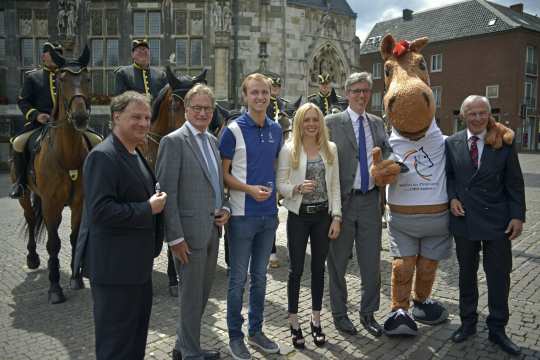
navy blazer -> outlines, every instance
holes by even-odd
[[[477,171],[473,166],[470,155],[467,140],[467,130],[465,129],[446,139],[446,167],[448,199],[459,199],[463,205],[465,212],[465,217],[450,216],[450,231],[456,236],[464,237],[473,240],[495,240],[507,238],[505,231],[510,220],[515,219],[525,220],[525,201],[524,182],[516,150],[513,145],[505,145],[500,149],[496,150],[489,145],[484,145],[480,161],[481,165]]]
[[[83,170],[85,200],[81,228],[79,234],[73,270],[79,271],[82,265],[84,275],[88,276],[93,283],[102,284],[141,284],[150,280],[154,258],[161,252],[163,239],[163,224],[161,215],[153,215],[148,200],[154,192],[153,187],[156,181],[154,174],[140,153],[139,153],[152,179],[152,184],[148,184],[139,168],[138,162],[112,133],[90,152],[85,162]]]

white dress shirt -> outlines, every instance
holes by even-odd
[[[354,131],[357,143],[358,143],[359,131],[359,116],[362,115],[364,120],[362,124],[364,128],[364,130],[366,141],[366,145],[367,160],[368,173],[372,163],[372,150],[374,146],[373,137],[372,139],[371,129],[369,125],[366,112],[364,110],[363,114],[358,114],[352,110],[349,106],[346,110],[350,117]],[[353,186],[353,189],[361,189],[361,185],[360,166],[358,165]],[[369,174],[369,179],[368,190],[372,190],[375,185],[373,177]]]

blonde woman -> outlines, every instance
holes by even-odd
[[[297,316],[300,284],[309,237],[311,245],[311,266],[312,278],[311,283],[312,301],[311,334],[316,346],[323,346],[326,341],[320,322],[324,281],[325,262],[329,247],[329,241],[334,240],[338,237],[341,225],[340,183],[336,145],[328,140],[328,134],[321,110],[313,103],[306,103],[297,110],[293,124],[292,139],[285,144],[280,152],[278,164],[277,188],[284,198],[283,205],[289,210],[287,224],[287,233],[290,264],[287,290],[289,321],[293,345],[297,348],[304,348],[305,342]]]

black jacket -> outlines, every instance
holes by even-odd
[[[56,78],[56,73],[45,67],[26,72],[24,76],[23,85],[21,92],[17,100],[17,103],[27,123],[38,123],[34,125],[42,125],[36,120],[39,113],[51,114],[56,100],[56,86],[55,82]]]
[[[163,240],[163,224],[161,215],[153,215],[148,200],[154,192],[155,176],[144,160],[143,161],[152,178],[152,184],[148,183],[140,170],[136,157],[129,153],[119,140],[112,133],[100,144],[93,149],[86,159],[83,170],[84,192],[85,198],[82,222],[78,240],[74,263],[75,273],[82,267],[84,275],[88,276],[93,283],[102,284],[140,284],[150,281],[154,257],[160,254]]]
[[[120,67],[115,71],[116,79],[116,87],[115,96],[129,90],[133,90],[145,94],[150,94],[154,100],[159,93],[159,92],[167,83],[166,74],[162,71],[153,67],[149,67],[148,69],[143,69],[136,64]],[[145,83],[145,78],[146,80],[146,86]]]
[[[465,129],[446,139],[446,161],[447,189],[449,200],[456,199],[460,200],[465,210],[465,217],[450,216],[450,231],[456,236],[464,237],[473,240],[495,240],[507,238],[504,232],[510,220],[515,218],[524,221],[526,208],[525,201],[524,182],[515,146],[503,145],[502,149],[496,150],[488,145],[484,145],[479,169],[475,170],[472,164],[467,141],[467,130]]]
[[[271,97],[270,103],[267,109],[267,115],[272,119],[276,121],[280,112],[285,112],[286,108],[286,101],[282,98],[278,96],[279,97]]]

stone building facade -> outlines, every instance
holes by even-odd
[[[278,74],[282,79],[284,98],[295,99],[302,94],[305,98],[317,88],[316,79],[319,72],[329,72],[338,91],[342,87],[347,74],[359,70],[360,41],[355,35],[356,15],[345,0],[112,0],[3,0],[0,5],[0,132],[0,142],[6,140],[23,121],[15,103],[25,72],[39,65],[42,45],[47,39],[62,42],[67,55],[78,55],[86,44],[91,50],[92,97],[94,122],[107,117],[108,109],[106,105],[115,89],[114,68],[131,62],[131,40],[137,38],[147,38],[150,44],[152,65],[161,67],[170,64],[177,73],[194,75],[208,68],[207,81],[214,88],[218,99],[239,108],[241,101],[239,87],[244,77],[255,70]],[[5,146],[0,151],[0,162],[6,158]]]

